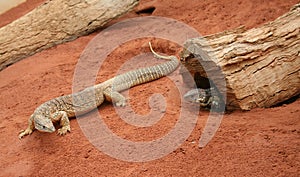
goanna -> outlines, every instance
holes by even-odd
[[[42,132],[55,132],[54,122],[59,122],[61,127],[57,132],[59,135],[63,135],[71,131],[69,120],[69,118],[77,116],[89,112],[102,104],[106,100],[112,102],[117,106],[125,106],[126,102],[126,98],[118,92],[134,86],[152,81],[167,75],[175,70],[179,66],[179,61],[176,56],[163,56],[158,54],[153,50],[150,42],[149,41],[150,50],[156,58],[171,60],[170,61],[152,66],[130,71],[112,78],[104,82],[87,88],[79,92],[55,98],[48,101],[40,105],[29,118],[27,129],[20,131],[19,136],[20,139],[26,135],[30,135],[35,129]]]
[[[225,109],[225,103],[221,95],[217,89],[218,88],[212,87],[211,88],[205,89],[199,88],[193,89],[189,91],[184,95],[184,99],[189,102],[199,104],[199,106],[203,108],[210,109],[215,112],[223,112]]]

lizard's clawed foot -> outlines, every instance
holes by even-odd
[[[72,132],[71,131],[69,124],[68,126],[65,126],[59,129],[58,128],[57,134],[60,135],[64,135],[68,132]]]
[[[117,102],[114,104],[118,107],[122,107],[126,106],[126,100],[122,100]]]
[[[34,131],[32,129],[28,128],[26,130],[22,130],[20,131],[18,136],[19,138],[20,139],[27,135],[29,135]]]

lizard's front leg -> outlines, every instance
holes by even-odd
[[[51,119],[53,119],[55,121],[60,121],[61,128],[59,129],[58,130],[57,134],[60,135],[64,135],[69,131],[70,133],[70,130],[71,132],[69,119],[66,112],[64,111],[59,111],[57,112],[52,115],[51,114]]]
[[[23,138],[24,136],[29,135],[32,133],[35,128],[33,118],[33,116],[31,115],[28,121],[28,128],[27,126],[26,130],[21,130],[18,137],[19,137],[19,139]]]

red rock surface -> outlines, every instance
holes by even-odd
[[[200,149],[197,144],[209,113],[205,111],[200,112],[196,126],[187,140],[176,150],[164,157],[153,161],[136,163],[123,161],[106,155],[91,144],[81,130],[78,123],[75,119],[71,120],[72,132],[62,137],[53,134],[41,133],[37,131],[21,140],[17,138],[18,132],[26,127],[27,119],[37,106],[45,101],[60,95],[71,93],[73,75],[76,64],[80,55],[90,41],[98,32],[85,36],[68,43],[56,46],[27,58],[11,66],[0,72],[0,121],[1,144],[0,169],[0,176],[300,176],[300,100],[279,107],[263,109],[255,109],[247,112],[237,111],[225,114],[220,128],[208,145]],[[273,20],[286,12],[299,1],[295,0],[283,0],[263,1],[258,0],[240,1],[224,0],[216,1],[212,0],[200,1],[196,0],[184,1],[167,0],[157,1],[141,0],[136,10],[109,24],[133,17],[150,15],[146,13],[136,14],[135,12],[146,7],[156,7],[152,15],[177,19],[195,28],[203,35],[215,33],[245,25],[249,29]],[[178,108],[180,102],[176,98],[176,90],[167,78],[163,78],[154,82],[135,87],[130,90],[130,103],[134,111],[140,114],[145,114],[150,111],[147,101],[150,95],[154,92],[162,93],[166,98],[168,104],[165,117],[151,128],[136,128],[125,123],[119,118],[111,104],[107,103],[99,107],[99,113],[103,116],[106,123],[118,136],[136,141],[149,141],[162,136],[172,129],[179,115]],[[118,48],[108,57],[111,62],[105,64],[101,69],[99,81],[103,81],[114,75],[120,64],[141,51],[140,46],[146,42],[136,41],[131,44]],[[0,27],[28,12],[43,1],[28,0],[27,2],[0,16]],[[172,54],[175,50],[164,50],[161,44],[155,49]],[[82,120],[90,121],[83,116]]]

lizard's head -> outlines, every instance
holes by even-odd
[[[193,89],[189,91],[184,95],[184,99],[189,102],[194,103],[198,103],[206,101],[204,100],[204,96],[205,95],[201,94],[201,90],[199,89]]]
[[[51,133],[55,131],[55,128],[51,120],[42,115],[31,115],[34,116],[34,122],[35,128],[39,131],[43,132],[47,132]]]

